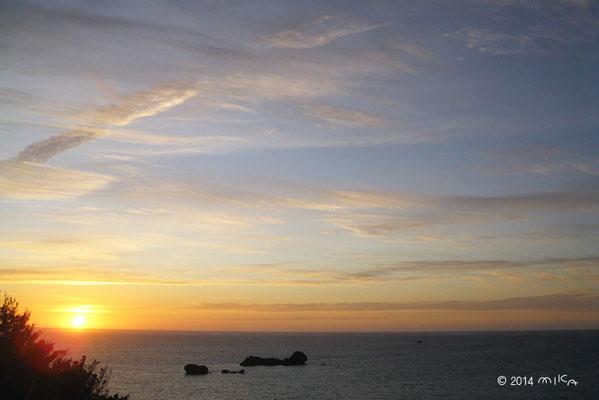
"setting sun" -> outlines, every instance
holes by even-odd
[[[82,315],[76,315],[72,320],[71,322],[72,326],[79,328],[84,326],[86,324],[86,320],[84,316]]]

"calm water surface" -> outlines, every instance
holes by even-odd
[[[460,399],[599,399],[599,331],[481,333],[305,334],[209,333],[144,332],[120,331],[74,332],[46,331],[46,337],[54,340],[59,348],[70,348],[71,356],[76,357],[85,354],[112,368],[111,391],[129,395],[132,400],[155,399]],[[240,369],[239,363],[248,355],[286,357],[296,350],[302,350],[308,357],[308,364],[297,367],[246,367],[244,375],[220,374],[221,369]],[[212,373],[204,376],[185,376],[183,366],[188,363],[207,365]],[[566,373],[564,380],[574,379],[578,384],[538,384],[538,378],[546,376],[552,378]],[[512,377],[533,377],[533,386],[525,385],[522,379]],[[508,382],[503,387],[497,383],[498,376],[505,376]]]

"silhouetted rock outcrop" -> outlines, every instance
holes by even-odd
[[[187,364],[184,368],[187,375],[201,375],[208,374],[209,372],[208,368],[206,366],[202,365],[191,364]]]
[[[283,364],[283,360],[276,358],[265,358],[254,356],[249,356],[239,365],[244,366],[274,366]]]
[[[247,357],[244,361],[239,364],[242,366],[273,366],[282,365],[286,366],[299,365],[303,365],[307,360],[306,356],[303,352],[297,351],[292,354],[292,356],[283,360],[276,358],[264,358],[255,356],[251,356]]]
[[[284,366],[290,366],[303,365],[307,362],[307,357],[303,352],[299,351],[295,351],[290,358],[286,358],[282,361]]]

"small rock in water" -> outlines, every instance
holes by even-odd
[[[187,364],[184,368],[187,375],[201,375],[208,374],[209,372],[208,368],[206,366],[202,365],[191,364]]]
[[[238,371],[234,370],[222,369],[221,372],[223,374],[244,374],[244,370],[242,369]]]

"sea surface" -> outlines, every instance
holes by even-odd
[[[470,399],[599,399],[599,331],[415,333],[317,333],[313,334],[267,333],[201,333],[130,331],[47,331],[45,337],[55,341],[57,348],[68,348],[73,359],[84,354],[111,368],[110,391],[130,395],[131,400],[154,399],[172,400],[207,399]],[[245,374],[220,374],[221,369],[240,370],[239,363],[249,355],[284,358],[298,349],[308,356],[308,364],[301,366],[245,367]],[[208,366],[210,374],[202,376],[186,376],[183,368],[188,362]],[[507,378],[504,386],[497,383],[500,376]]]

